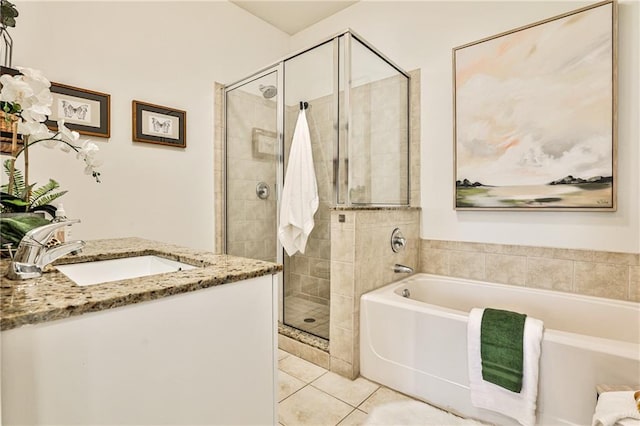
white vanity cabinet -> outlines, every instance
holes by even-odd
[[[273,275],[259,277],[71,317],[6,330],[1,333],[2,392],[2,425],[172,425],[268,425],[276,423],[277,304]]]

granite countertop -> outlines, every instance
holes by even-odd
[[[195,269],[79,287],[63,274],[51,266],[47,267],[41,278],[14,281],[4,277],[11,262],[7,259],[0,260],[0,330],[7,330],[29,324],[35,324],[160,298],[251,278],[276,273],[282,270],[282,266],[268,262],[212,253],[138,238],[113,239],[88,241],[81,254],[59,258],[55,265],[147,255],[156,255],[200,267]]]

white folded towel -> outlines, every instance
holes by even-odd
[[[299,114],[292,141],[282,194],[280,212],[279,239],[289,256],[293,256],[298,251],[304,253],[308,238],[314,226],[314,216],[319,204],[316,176],[314,168],[310,135],[306,117],[305,111],[303,108]]]
[[[619,422],[622,424],[636,424],[640,425],[640,413],[636,405],[633,391],[618,391],[614,392],[604,392],[599,396],[595,411],[593,418],[592,426],[612,426]],[[624,421],[627,419],[636,419],[631,423]]]
[[[538,385],[539,361],[543,331],[543,322],[527,316],[524,327],[523,344],[523,375],[522,390],[518,393],[513,392],[492,383],[483,380],[482,375],[480,336],[481,323],[484,309],[474,308],[469,314],[467,330],[468,348],[468,360],[471,401],[474,406],[494,411],[515,419],[524,426],[534,425],[536,420],[536,408]]]

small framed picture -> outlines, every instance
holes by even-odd
[[[51,108],[52,113],[46,123],[49,128],[53,130],[57,129],[57,120],[64,119],[67,127],[84,135],[107,138],[110,138],[110,95],[103,93],[79,88],[52,82],[50,90],[53,98],[53,102]]]
[[[151,143],[184,148],[186,147],[186,112],[184,111],[134,100],[132,103],[132,133],[133,141]]]

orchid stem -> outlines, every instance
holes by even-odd
[[[51,141],[55,140],[55,141],[64,143],[76,152],[79,152],[77,147],[74,145],[61,139],[56,139],[56,137],[60,134],[58,133],[53,136],[49,138],[41,139],[34,141],[30,143],[25,143],[24,148],[23,148],[16,153],[15,158],[17,159],[23,151],[27,150],[28,146],[30,146],[40,142],[47,141],[51,140]],[[25,156],[29,154],[25,153]]]
[[[25,187],[26,189],[25,200],[29,200],[31,195],[31,190],[29,186],[29,163],[28,136],[25,135],[24,138],[25,138],[23,152],[24,150],[24,156],[25,178]]]

